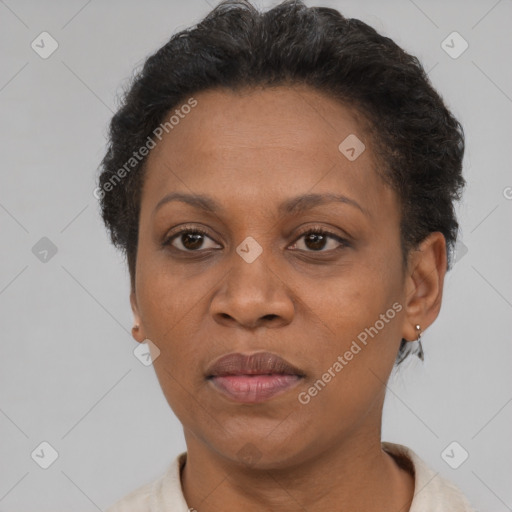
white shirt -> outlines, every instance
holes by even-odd
[[[432,470],[410,449],[401,445],[383,442],[382,447],[396,459],[400,459],[413,470],[415,479],[414,496],[409,512],[475,512],[465,497],[456,486]],[[110,507],[106,512],[188,512],[193,509],[189,508],[183,495],[180,476],[182,468],[186,460],[186,451],[176,457],[165,473],[155,481],[138,488]]]

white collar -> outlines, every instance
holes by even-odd
[[[381,447],[397,460],[401,460],[410,465],[415,477],[414,497],[409,512],[474,512],[474,510],[459,489],[453,484],[428,467],[423,460],[410,449],[398,444],[383,442]],[[188,512],[192,510],[187,504],[182,491],[180,474],[182,468],[185,463],[187,454],[183,452],[175,458],[163,475],[155,481],[143,486],[129,494],[106,511],[107,512]]]

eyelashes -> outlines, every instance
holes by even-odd
[[[190,239],[193,243],[197,243],[199,237],[207,238],[213,241],[213,240],[205,230],[198,228],[184,228],[179,231],[166,238],[163,244],[164,246],[168,246],[172,245],[175,240],[178,240],[185,249],[181,249],[173,246],[174,249],[184,252],[203,252],[204,250],[203,248],[202,251],[194,249],[191,250],[184,247],[183,240],[180,240],[181,237],[186,234],[190,235],[194,235],[194,237]]]
[[[349,242],[344,238],[322,227],[315,226],[309,228],[298,234],[291,246],[291,250],[312,253],[329,253],[350,246]],[[199,253],[223,248],[210,235],[207,231],[199,227],[194,227],[186,226],[166,237],[162,245],[165,247],[170,246],[174,250],[184,253]],[[204,247],[206,239],[219,247]],[[302,244],[304,248],[298,247],[299,243],[303,238],[304,240]],[[308,242],[313,244],[313,249],[307,246]],[[174,242],[182,246],[177,247]]]
[[[343,238],[336,234],[322,228],[315,228],[310,228],[306,231],[300,234],[296,240],[293,245],[296,246],[298,241],[305,237],[311,237],[312,235],[318,239],[316,240],[308,240],[314,243],[320,241],[321,245],[325,240],[326,242],[333,241],[339,244],[339,246],[326,250],[317,250],[295,249],[293,250],[302,250],[306,252],[330,252],[337,249],[345,247],[349,245],[347,241]],[[323,249],[324,247],[320,248]]]

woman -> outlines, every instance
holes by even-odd
[[[221,2],[199,25],[179,33],[148,59],[111,123],[110,142],[96,192],[113,242],[126,253],[131,280],[131,303],[135,319],[133,338],[149,345],[155,370],[169,405],[183,425],[187,450],[173,461],[165,475],[122,499],[109,511],[215,511],[308,510],[449,512],[473,510],[459,490],[436,474],[408,447],[381,442],[381,423],[386,384],[393,367],[412,351],[422,357],[420,337],[439,314],[445,274],[458,230],[453,204],[462,190],[463,129],[431,86],[419,61],[359,20],[347,19],[331,8],[308,8],[300,2],[288,1],[262,14],[248,2]]]

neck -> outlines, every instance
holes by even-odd
[[[187,461],[182,473],[182,485],[185,498],[190,507],[200,512],[210,512],[243,510],[249,512],[264,510],[286,512],[300,510],[311,512],[330,510],[342,510],[346,512],[383,512],[387,511],[404,512],[409,511],[414,489],[414,477],[398,467],[391,456],[382,450],[379,436],[372,436],[373,442],[361,434],[343,442],[339,442],[324,453],[318,454],[311,458],[304,457],[299,463],[275,469],[261,469],[245,466],[239,462],[221,457],[191,435],[186,433],[188,451]]]

